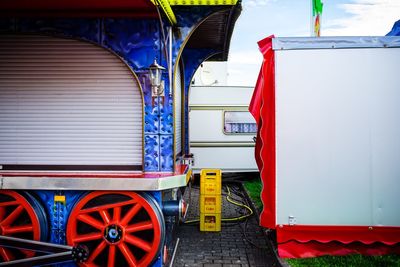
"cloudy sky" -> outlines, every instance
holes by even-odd
[[[260,66],[262,57],[256,42],[272,34],[279,37],[296,36],[310,36],[311,0],[242,0],[243,10],[238,20],[232,38],[228,66],[228,83],[232,85],[247,85],[254,86]],[[377,36],[386,35],[391,29],[395,21],[400,20],[400,0],[322,0],[324,7],[322,15],[321,30],[321,36]]]

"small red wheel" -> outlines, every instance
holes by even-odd
[[[32,206],[26,198],[16,192],[7,190],[0,190],[0,235],[16,237],[31,240],[41,240],[41,234],[40,219]],[[21,250],[13,248],[0,247],[0,262],[4,262],[31,257],[35,254],[33,251]],[[33,200],[32,197],[27,195],[28,199]]]
[[[75,206],[70,214],[67,226],[67,243],[72,246],[81,245],[87,247],[89,251],[89,259],[80,265],[84,266],[149,266],[158,254],[164,238],[164,230],[165,228],[163,216],[158,205],[149,195],[132,192],[93,192],[84,196]]]

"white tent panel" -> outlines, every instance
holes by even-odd
[[[277,224],[288,224],[290,217],[294,217],[299,225],[363,225],[400,226],[399,202],[400,144],[400,104],[400,78],[398,74],[400,54],[400,48],[353,48],[351,49],[275,50],[276,81],[276,186]]]

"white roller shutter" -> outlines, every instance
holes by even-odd
[[[81,41],[48,37],[20,35],[0,35],[0,165],[142,165],[142,99],[139,87],[134,76],[125,64],[113,54],[99,47]]]
[[[178,62],[178,67],[177,71],[175,75],[175,94],[174,98],[175,104],[174,103],[175,111],[174,109],[175,119],[175,155],[179,154],[182,150],[182,81],[181,68]]]

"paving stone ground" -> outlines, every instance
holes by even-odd
[[[258,225],[257,215],[253,215],[248,220],[237,223],[222,223],[222,227],[221,232],[200,232],[199,228],[199,224],[185,224],[180,227],[178,232],[179,244],[173,266],[176,267],[264,267],[270,267],[280,266],[271,248],[267,242],[267,237],[263,231]],[[198,186],[193,186],[191,192],[191,198],[189,201],[189,190],[185,191],[184,198],[190,205],[188,213],[187,220],[195,219],[199,218],[199,190]],[[245,210],[234,205],[228,202],[223,195],[223,205],[222,218],[236,217],[245,214]],[[230,187],[238,191],[242,188],[231,183]],[[234,199],[241,200],[238,196],[233,195]],[[224,185],[223,194],[226,194],[226,187]]]

